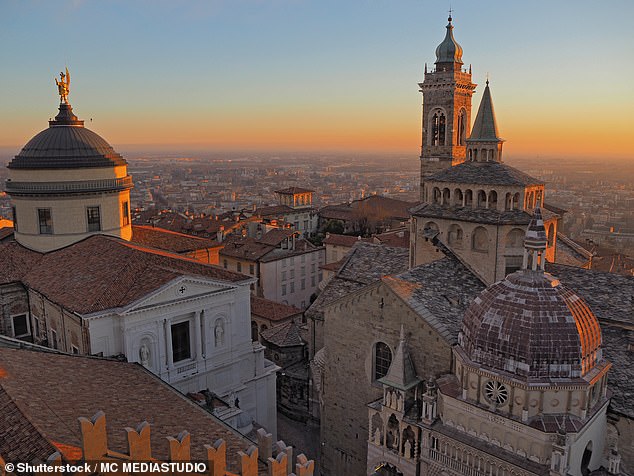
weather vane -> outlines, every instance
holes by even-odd
[[[60,96],[60,104],[68,104],[68,96],[70,89],[70,75],[67,67],[65,71],[60,73],[60,77],[61,81],[58,81],[56,77],[55,82],[58,88],[58,92]]]

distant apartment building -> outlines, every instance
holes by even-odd
[[[278,205],[261,207],[256,210],[255,215],[266,221],[276,220],[292,226],[293,230],[300,233],[303,236],[310,236],[317,232],[318,224],[318,215],[316,209],[313,208],[313,190],[297,187],[291,187],[284,189],[275,191],[278,201]]]
[[[320,267],[325,261],[325,247],[319,247],[300,237],[298,232],[287,229],[274,229],[264,234],[261,238],[232,238],[227,241],[224,248],[220,252],[220,262],[224,268],[258,278],[257,284],[251,290],[258,296],[304,309],[309,305],[311,296],[317,292],[320,276]]]

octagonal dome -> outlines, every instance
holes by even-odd
[[[73,114],[70,104],[60,104],[59,113],[54,120],[49,121],[49,127],[36,135],[30,140],[8,165],[9,169],[69,169],[89,167],[111,167],[128,164],[125,160],[99,135],[84,127],[84,123]]]
[[[510,373],[524,379],[561,378],[578,378],[584,375],[602,360],[601,347],[601,330],[597,319],[582,298],[562,285],[552,275],[540,271],[522,270],[510,275],[505,279],[490,286],[477,297],[468,309],[463,320],[460,344],[470,360],[490,369]]]

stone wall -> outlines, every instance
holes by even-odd
[[[401,323],[403,324],[410,353],[417,373],[422,379],[432,375],[436,376],[451,371],[451,345],[441,337],[383,283],[379,282],[368,286],[325,308],[325,331],[326,367],[322,398],[324,403],[322,417],[321,433],[323,474],[327,476],[343,475],[350,476],[364,475],[367,461],[368,415],[366,404],[383,396],[382,386],[374,382],[373,353],[377,342],[385,342],[394,354],[399,340]]]

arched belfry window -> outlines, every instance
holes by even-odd
[[[432,146],[445,146],[446,116],[440,111],[436,111],[432,117]]]
[[[379,379],[386,375],[389,369],[392,359],[392,354],[390,349],[388,345],[382,342],[378,342],[375,344],[374,355],[374,380]]]
[[[466,125],[465,127],[466,119],[466,113],[462,109],[458,117],[458,129],[457,145],[464,146],[466,142]]]

